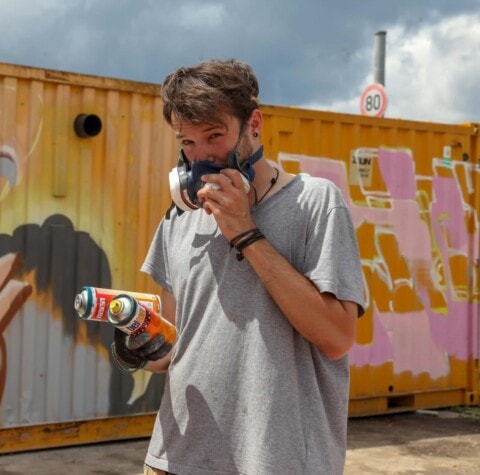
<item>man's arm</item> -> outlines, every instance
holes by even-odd
[[[358,310],[357,304],[350,301],[341,301],[329,293],[321,293],[311,281],[295,269],[266,239],[259,239],[243,249],[242,253],[250,263],[265,287],[291,324],[299,333],[316,346],[330,359],[338,359],[347,353],[355,341],[356,325]],[[204,211],[213,215],[223,235],[230,241],[246,230],[256,228],[250,212],[250,203],[237,170],[226,169],[219,175],[207,175],[202,178],[206,181],[218,184],[222,191],[204,187],[197,193],[204,201]],[[222,175],[228,176],[228,181]]]
[[[356,303],[348,301],[341,301],[337,299],[331,293],[321,293],[311,281],[297,271],[284,257],[279,254],[267,240],[262,239],[245,248],[243,253],[274,300],[295,329],[308,340],[314,344],[330,359],[338,359],[347,353],[354,343],[358,313],[358,308]]]

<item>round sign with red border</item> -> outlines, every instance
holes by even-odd
[[[360,106],[361,114],[364,115],[376,117],[382,117],[384,114],[387,107],[387,96],[385,88],[379,83],[375,83],[366,87],[366,88],[362,94],[360,102]]]

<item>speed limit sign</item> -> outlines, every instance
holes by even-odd
[[[367,87],[362,94],[360,102],[360,106],[361,114],[371,116],[377,117],[381,117],[384,115],[387,105],[387,95],[385,89],[381,84],[375,83]]]

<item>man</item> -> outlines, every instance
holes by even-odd
[[[339,190],[330,181],[305,175],[294,176],[272,167],[261,153],[262,115],[258,107],[258,81],[249,66],[237,60],[220,61],[215,59],[190,68],[181,68],[167,76],[162,89],[165,119],[171,125],[182,148],[177,183],[177,205],[192,211],[172,208],[159,225],[142,270],[150,274],[162,288],[163,316],[177,325],[178,337],[172,351],[159,338],[138,349],[139,341],[130,341],[117,331],[114,349],[126,368],[168,372],[168,379],[146,458],[146,473],[172,473],[177,475],[248,474],[342,474],[346,449],[349,368],[346,354],[355,341],[356,318],[363,313],[362,279],[357,244],[350,216]],[[193,185],[185,189],[185,175]],[[178,196],[188,196],[185,203],[179,203]]]

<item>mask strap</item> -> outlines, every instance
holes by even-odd
[[[243,162],[243,164],[240,164],[240,158],[238,150],[242,138],[247,128],[247,122],[245,121],[242,125],[240,131],[238,139],[235,146],[233,150],[229,152],[228,161],[228,168],[237,169],[250,182],[252,182],[255,175],[254,171],[252,167],[258,160],[262,158],[263,154],[263,145],[250,157]]]
[[[180,149],[179,156],[178,160],[177,167],[180,167],[185,166],[189,171],[191,164],[190,166],[190,162],[186,156],[183,150],[184,149]]]
[[[240,130],[238,139],[234,148],[234,152],[237,153],[240,145],[241,139],[242,139],[244,134],[247,127],[247,123],[245,120],[242,125]]]
[[[183,168],[184,166],[186,170],[190,170],[191,169],[191,165],[183,150],[184,149],[180,149],[179,156],[177,164],[177,167]],[[177,213],[179,217],[184,211],[177,206],[176,205],[173,199],[170,205],[165,214],[165,219],[169,220],[170,218],[171,211],[175,208],[177,209]]]
[[[176,207],[178,216],[180,216],[183,212],[184,211],[177,207],[176,206],[173,200],[172,201],[169,208],[167,210],[165,214],[165,219],[168,220],[170,219],[170,215],[172,210]]]

